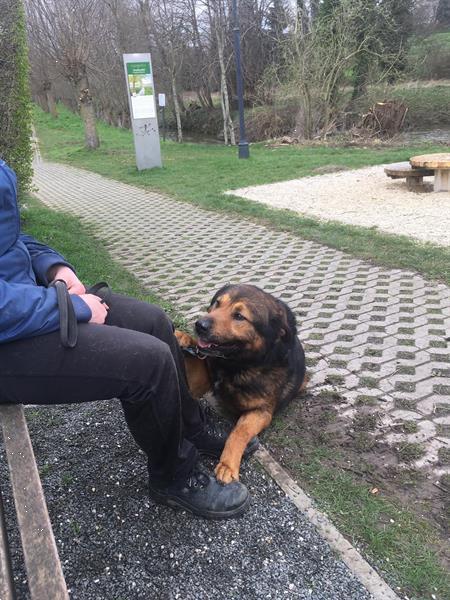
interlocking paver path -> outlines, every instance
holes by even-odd
[[[360,400],[373,400],[383,417],[377,425],[390,445],[405,441],[422,443],[426,453],[415,463],[418,467],[429,466],[437,476],[450,471],[445,459],[450,443],[450,289],[442,284],[428,281],[413,272],[387,269],[356,259],[348,254],[231,216],[207,211],[151,192],[62,165],[37,162],[35,176],[39,197],[51,207],[71,212],[94,225],[114,257],[140,277],[148,287],[175,305],[191,320],[204,308],[215,289],[225,282],[245,281],[257,284],[288,302],[297,314],[302,338],[305,342],[313,386],[326,386],[326,379],[333,375],[346,400],[336,407],[342,415],[355,416]],[[418,424],[416,433],[393,433],[390,425],[410,420]]]

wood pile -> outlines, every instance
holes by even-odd
[[[361,128],[370,131],[372,136],[391,137],[400,132],[403,126],[408,110],[407,106],[403,103],[397,100],[378,102],[369,109],[368,113],[363,116]]]

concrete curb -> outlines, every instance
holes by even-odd
[[[261,446],[255,454],[255,456],[266,471],[293,502],[301,512],[304,513],[320,534],[338,554],[342,560],[352,572],[373,596],[375,600],[401,600],[398,596],[350,543],[336,528],[330,521],[326,515],[315,508],[311,500],[266,449]]]

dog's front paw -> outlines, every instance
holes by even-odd
[[[239,469],[234,468],[222,462],[219,462],[215,469],[215,473],[217,480],[225,484],[231,483],[233,481],[239,481]]]
[[[183,348],[187,347],[196,346],[197,344],[196,340],[193,337],[186,333],[179,330],[175,330],[174,334],[177,340],[180,347]]]

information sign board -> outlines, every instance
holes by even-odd
[[[139,170],[149,168],[162,166],[160,149],[160,145],[152,67],[150,54],[146,53],[124,54],[123,56],[130,112],[135,146],[137,166]]]

